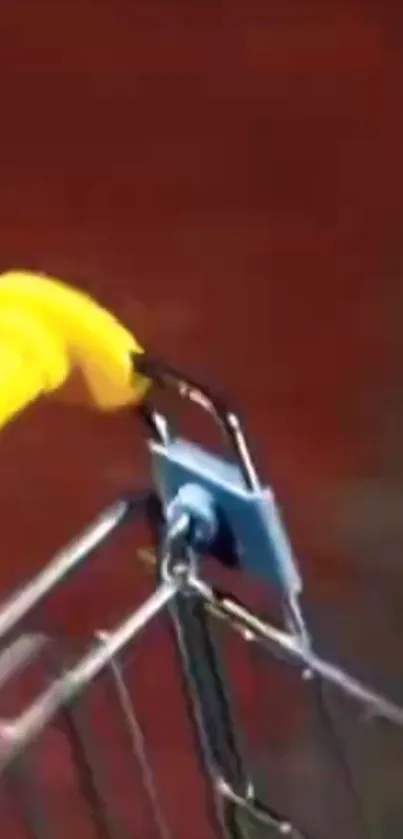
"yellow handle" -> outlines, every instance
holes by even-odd
[[[41,369],[34,365],[27,367],[22,366],[20,352],[13,347],[2,346],[0,352],[0,363],[1,367],[0,382],[0,428],[4,425],[26,406],[35,399],[42,392],[43,377]],[[9,386],[12,381],[12,387]]]
[[[101,410],[112,410],[141,401],[147,389],[148,381],[134,372],[131,354],[142,351],[133,335],[108,312],[86,295],[71,288],[56,280],[25,272],[10,272],[0,277],[0,427],[42,393],[56,391],[59,397],[91,405]]]

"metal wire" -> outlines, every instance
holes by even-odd
[[[134,755],[141,766],[144,785],[153,809],[154,821],[162,839],[173,839],[160,805],[155,780],[145,743],[119,664],[119,653],[159,614],[165,611],[169,615],[176,643],[190,710],[209,792],[213,823],[224,839],[250,839],[249,820],[290,839],[308,839],[308,834],[258,798],[244,758],[242,745],[215,643],[206,620],[206,610],[227,621],[249,643],[255,643],[318,677],[325,684],[332,684],[345,694],[370,708],[372,713],[403,727],[403,708],[356,680],[343,670],[316,655],[299,614],[290,616],[290,632],[277,628],[251,612],[234,598],[208,584],[198,576],[198,559],[188,546],[188,535],[193,522],[184,514],[170,528],[162,545],[159,561],[159,585],[152,595],[113,630],[97,634],[97,641],[81,659],[58,674],[16,720],[0,722],[0,772],[23,799],[23,817],[34,839],[54,839],[41,812],[39,799],[27,777],[29,765],[24,762],[30,746],[47,726],[55,720],[62,720],[74,749],[75,761],[86,800],[92,810],[94,823],[103,839],[126,839],[118,824],[111,819],[94,766],[96,759],[89,749],[86,734],[76,713],[78,700],[102,673],[109,672],[112,676]],[[28,585],[8,601],[0,613],[0,640],[4,640],[46,595],[62,582],[117,525],[126,518],[132,508],[130,501],[121,501],[104,512],[91,527],[62,552]],[[29,636],[0,653],[0,685],[21,668],[40,650],[45,642],[42,636]],[[333,722],[323,715],[328,737],[334,736]]]
[[[112,659],[121,652],[131,640],[135,637],[149,624],[152,619],[162,611],[177,594],[181,586],[180,580],[172,580],[161,584],[151,596],[145,601],[114,630],[108,636],[106,640],[93,646],[80,660],[52,682],[29,706],[16,720],[0,723],[0,774],[10,762],[27,747],[56,716],[63,708],[73,702],[106,668]]]
[[[159,833],[161,839],[173,839],[168,823],[159,799],[159,793],[154,771],[147,751],[146,740],[139,721],[136,715],[133,702],[123,676],[123,671],[117,658],[113,658],[108,666],[112,679],[112,683],[115,691],[125,724],[125,731],[128,736],[132,753],[141,768],[144,788],[150,801],[154,822]],[[95,634],[102,641],[109,639],[109,633],[100,631]]]
[[[261,619],[228,594],[214,588],[198,577],[195,562],[187,583],[200,597],[207,611],[216,617],[229,622],[231,628],[239,633],[248,644],[254,643],[278,657],[301,667],[303,678],[311,688],[325,736],[334,760],[341,772],[355,812],[357,835],[366,836],[369,830],[360,794],[333,721],[327,703],[327,697],[323,695],[327,684],[335,684],[341,692],[366,705],[393,723],[403,724],[403,709],[359,682],[341,669],[319,658],[314,652],[300,612],[298,611],[298,621],[288,620],[291,631],[286,632]],[[253,795],[246,796],[237,790],[221,776],[216,782],[231,800],[240,805],[242,800],[244,810],[255,815],[256,820],[264,813],[263,823],[270,824],[273,830],[273,820],[279,834],[294,830],[294,835],[305,835],[297,832],[287,819],[267,810],[267,806],[253,800]],[[149,564],[155,563],[155,555],[142,551],[140,557]],[[304,632],[298,632],[302,624]]]
[[[239,735],[240,731],[239,722],[235,722],[223,669],[219,664],[217,651],[206,620],[206,615],[197,585],[197,559],[192,551],[182,541],[189,527],[188,517],[182,516],[168,533],[162,556],[162,570],[167,581],[178,568],[185,575],[186,585],[180,597],[173,601],[169,608],[183,675],[203,767],[211,785],[213,822],[225,839],[250,839],[251,824],[240,817],[244,814],[251,820],[271,828],[278,836],[288,836],[292,839],[308,839],[308,832],[298,830],[290,820],[279,814],[257,798],[251,774],[246,767]],[[185,595],[187,589],[198,592],[196,600]]]
[[[71,573],[79,568],[92,552],[104,542],[130,515],[143,510],[150,493],[142,493],[137,496],[120,500],[108,507],[80,534],[68,545],[59,551],[49,563],[36,576],[9,598],[2,606],[0,610],[0,641],[3,642],[10,633],[17,629],[19,624],[61,583],[66,581]]]
[[[298,637],[263,620],[230,595],[211,586],[206,582],[192,575],[188,581],[190,588],[197,592],[216,616],[228,620],[233,628],[241,634],[244,639],[250,643],[257,643],[269,650],[276,656],[303,667],[318,675],[326,682],[335,686],[342,693],[369,708],[374,716],[385,719],[403,728],[403,708],[380,693],[368,687],[339,667],[318,656],[312,649],[301,642]]]
[[[175,600],[169,607],[170,622],[175,643],[183,686],[195,738],[195,743],[206,782],[206,800],[209,817],[214,829],[225,839],[249,839],[249,832],[239,817],[239,810],[231,799],[221,794],[218,781],[223,774],[230,779],[230,783],[243,788],[243,794],[249,785],[244,767],[224,676],[218,660],[217,651],[198,597],[189,596],[187,582],[191,574],[197,573],[197,557],[188,544],[192,521],[188,515],[181,515],[168,526],[162,540],[159,572],[163,579],[169,580],[179,573],[186,582],[182,597]]]

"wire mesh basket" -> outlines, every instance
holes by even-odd
[[[155,839],[247,839],[288,835],[291,839],[384,837],[399,836],[403,820],[396,781],[390,782],[379,744],[387,743],[384,753],[398,765],[403,709],[398,704],[365,685],[317,653],[302,607],[302,581],[270,489],[259,481],[239,419],[216,397],[178,372],[143,355],[137,362],[142,373],[156,383],[197,404],[221,424],[231,456],[219,457],[175,435],[167,418],[149,403],[138,412],[147,425],[153,478],[150,489],[118,500],[0,608],[0,791],[2,835],[12,838],[62,839],[76,835],[77,839]],[[86,564],[90,554],[127,520],[146,519],[152,536],[150,591],[117,625],[94,626],[92,636],[80,647],[38,629],[40,606]],[[236,566],[246,578],[260,578],[275,591],[283,620],[275,622],[218,585],[210,567]],[[271,699],[279,679],[288,681],[286,688],[303,708],[302,722],[289,747],[299,765],[269,746],[276,722]],[[155,650],[163,651],[166,668],[162,675],[152,660]],[[167,678],[175,694],[175,707],[164,705]]]

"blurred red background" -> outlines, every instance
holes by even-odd
[[[2,125],[0,160],[0,268],[25,267],[51,273],[94,294],[134,329],[141,342],[232,395],[244,412],[264,470],[278,490],[313,600],[345,608],[371,586],[391,589],[399,613],[400,551],[403,540],[400,513],[403,466],[401,435],[403,260],[401,228],[403,206],[402,15],[397,2],[237,2],[131,0],[64,2],[15,0],[3,3],[0,14],[0,94]],[[148,468],[140,436],[128,416],[102,417],[38,404],[6,431],[0,441],[2,557],[0,581],[4,590],[40,566],[52,551],[133,478],[144,481]],[[127,601],[128,578],[136,596],[137,572],[134,562],[127,571],[117,549],[112,562],[101,566],[95,581],[75,590],[74,610],[67,599],[60,608],[61,622],[76,634],[87,629],[99,613],[112,618]],[[351,643],[358,654],[382,652],[388,632],[389,608],[357,631]],[[283,733],[292,723],[291,707],[279,697]]]

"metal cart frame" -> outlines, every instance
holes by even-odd
[[[42,634],[26,633],[27,620],[38,605],[83,565],[91,553],[128,519],[146,518],[153,534],[156,556],[155,590],[113,629],[96,632],[89,652],[71,664],[53,656],[53,677],[18,717],[0,721],[0,783],[17,796],[27,836],[37,839],[51,839],[56,836],[47,823],[45,806],[35,791],[35,773],[30,772],[30,745],[56,720],[61,721],[74,751],[76,768],[98,839],[122,839],[97,775],[97,762],[79,713],[79,698],[99,679],[108,673],[137,758],[142,764],[144,782],[153,807],[155,823],[163,839],[171,836],[160,807],[155,782],[144,750],[133,706],[120,664],[120,655],[159,614],[167,614],[175,644],[188,708],[198,748],[200,768],[206,780],[207,806],[215,836],[225,839],[250,839],[254,823],[261,825],[261,836],[289,836],[293,839],[308,839],[308,832],[259,796],[244,754],[242,736],[234,719],[229,688],[210,623],[211,613],[227,622],[233,632],[240,633],[246,645],[257,645],[300,669],[302,678],[310,679],[317,687],[317,700],[324,714],[322,686],[328,682],[378,716],[402,727],[403,709],[316,654],[300,605],[299,578],[282,574],[282,533],[274,535],[274,565],[278,562],[276,583],[284,617],[283,627],[265,621],[231,595],[214,587],[204,576],[201,558],[210,520],[200,497],[175,506],[175,515],[157,480],[151,489],[118,500],[68,546],[60,551],[43,570],[0,607],[0,688],[48,646]],[[222,401],[178,372],[143,355],[135,364],[161,388],[171,388],[182,398],[190,399],[219,421],[232,455],[247,492],[259,494],[261,487],[239,419]],[[150,452],[159,465],[173,437],[168,421],[150,403],[139,412],[147,424]],[[164,461],[169,476],[172,465],[170,455]],[[199,511],[202,533],[194,526]]]

